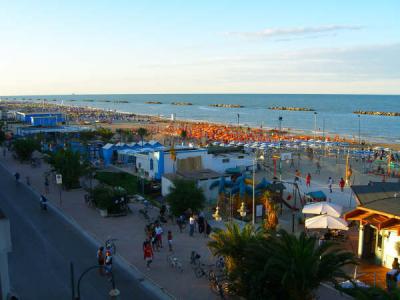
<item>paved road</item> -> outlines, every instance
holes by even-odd
[[[10,220],[13,250],[9,257],[10,267],[10,277],[13,289],[22,300],[37,299],[71,299],[71,289],[69,268],[70,260],[75,264],[75,277],[88,267],[96,264],[96,246],[84,238],[82,234],[52,211],[42,212],[36,199],[37,196],[22,184],[16,184],[14,178],[0,166],[0,206]],[[155,295],[145,288],[130,274],[115,265],[114,270],[117,287],[121,292],[121,299],[157,299]],[[86,275],[81,284],[81,293],[82,299],[109,299],[108,295],[111,285],[106,278],[99,275],[96,269]]]

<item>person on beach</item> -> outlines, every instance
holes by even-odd
[[[332,177],[329,177],[328,180],[328,187],[330,191],[330,193],[332,193],[332,189],[333,181]]]
[[[171,252],[173,251],[172,244],[172,238],[173,240],[172,235],[172,233],[169,229],[167,237],[168,241],[169,251]]]
[[[309,172],[306,177],[306,186],[309,187],[311,186],[311,175]]]
[[[344,191],[345,181],[343,178],[341,178],[339,184],[339,186],[342,193]]]
[[[146,262],[146,266],[149,271],[150,268],[150,264],[152,263],[153,257],[153,250],[149,242],[147,242],[143,248],[144,255],[144,259]]]

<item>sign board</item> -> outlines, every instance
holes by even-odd
[[[292,153],[281,153],[281,154],[280,156],[282,161],[284,161],[292,159]]]
[[[261,203],[260,205],[256,205],[256,217],[262,217],[263,215],[263,206]]]
[[[56,183],[58,184],[62,184],[62,175],[60,174],[56,174]]]

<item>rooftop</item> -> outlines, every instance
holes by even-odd
[[[351,186],[351,188],[359,202],[359,205],[367,207],[368,206],[372,206],[369,208],[378,210],[381,206],[385,210],[385,205],[389,205],[390,207],[394,209],[394,206],[399,206],[399,213],[400,211],[400,183],[394,182],[371,182],[367,185],[359,185]]]

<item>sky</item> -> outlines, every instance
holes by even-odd
[[[281,93],[400,94],[400,0],[371,1],[290,0],[190,0],[114,1],[90,0],[80,1],[70,0],[12,1],[0,0],[0,95],[100,94],[105,93]]]

